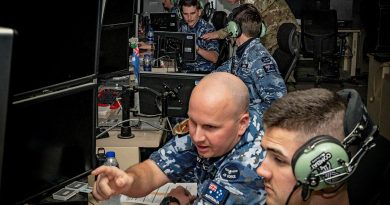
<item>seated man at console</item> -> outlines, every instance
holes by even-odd
[[[347,89],[339,91],[337,94],[326,89],[317,88],[292,92],[274,102],[264,115],[265,134],[260,145],[268,151],[265,159],[257,170],[258,174],[263,177],[267,194],[266,205],[295,204],[315,205],[328,204],[349,205],[349,198],[347,188],[347,180],[354,172],[361,158],[367,150],[373,147],[376,126],[372,124],[358,93],[354,90]],[[342,97],[348,100],[347,107]],[[351,153],[355,155],[350,157]]]
[[[179,5],[184,21],[180,26],[179,30],[180,32],[195,33],[198,38],[196,40],[196,47],[195,49],[197,54],[195,62],[185,62],[182,69],[183,72],[188,72],[209,73],[215,69],[215,64],[218,60],[219,44],[217,40],[206,40],[199,38],[201,36],[209,32],[215,31],[214,25],[210,24],[201,18],[202,12],[201,3],[197,0],[182,0]]]
[[[250,100],[250,105],[257,110],[262,117],[263,112],[270,106],[273,101],[283,96],[287,91],[284,81],[280,74],[276,62],[260,41],[258,37],[261,30],[261,26],[262,19],[260,14],[256,7],[252,4],[243,4],[233,10],[232,15],[234,22],[228,27],[238,47],[236,52],[231,59],[230,59],[217,68],[216,71],[230,72],[238,76],[247,86],[249,90]]]
[[[145,196],[157,188],[162,186],[168,182],[196,182],[198,196],[193,203],[198,204],[263,204],[265,199],[263,181],[256,173],[256,169],[262,161],[265,154],[260,147],[260,143],[263,130],[260,117],[257,112],[250,109],[248,90],[244,83],[234,75],[222,72],[207,74],[193,90],[190,98],[188,115],[189,119],[189,135],[173,138],[146,160],[123,171],[115,167],[102,166],[93,171],[92,175],[98,175],[93,191],[94,197],[99,200],[105,200],[115,195],[122,194],[134,197]],[[177,198],[180,204],[188,204],[193,198],[183,189],[181,193],[177,193]],[[225,197],[216,197],[216,193],[221,194]],[[167,197],[165,202],[169,201],[173,197]]]

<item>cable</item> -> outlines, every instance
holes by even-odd
[[[132,121],[141,122],[145,123],[149,125],[157,130],[167,131],[170,132],[171,130],[166,129],[162,127],[158,127],[151,123],[147,121],[140,119],[129,119],[127,120],[121,121],[110,127],[104,130],[103,132],[96,136],[96,138],[98,138],[107,133],[118,126],[118,125],[122,124],[126,122]]]
[[[285,205],[289,205],[288,204],[292,195],[299,187],[300,185],[301,187],[301,183],[299,182],[297,182],[295,186],[293,188],[289,195],[285,204]]]

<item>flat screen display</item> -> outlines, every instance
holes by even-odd
[[[174,96],[171,95],[167,96],[167,108],[167,116],[172,117],[187,117],[188,105],[190,96],[193,89],[199,82],[203,78],[203,74],[175,73],[162,73],[140,72],[140,86],[149,88],[161,94],[165,92],[170,92],[174,93]],[[139,97],[140,113],[143,114],[154,115],[158,115],[162,113],[162,97],[150,91],[144,89],[139,91]]]
[[[1,204],[12,204],[37,203],[43,197],[49,196],[69,183],[87,176],[95,166],[95,128],[96,122],[95,118],[96,106],[96,84],[90,84],[45,96],[12,102],[8,110],[5,133],[2,163],[1,189],[0,198]]]
[[[175,59],[180,58],[184,62],[191,62],[195,61],[196,57],[195,45],[196,37],[197,36],[193,33],[175,32],[161,31],[154,32],[155,36],[155,45],[156,43],[155,55],[157,58],[161,58],[165,56],[170,57],[168,58]]]
[[[66,82],[88,78],[89,81],[91,76],[95,75],[96,69],[97,50],[100,20],[100,0],[83,0],[51,1],[47,0],[35,1],[13,0],[11,1],[1,1],[0,6],[0,27],[7,27],[16,30],[17,34],[15,35],[12,58],[11,87],[11,93],[16,94],[22,93],[38,89],[44,89],[49,86],[54,86]]]

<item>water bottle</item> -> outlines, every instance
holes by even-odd
[[[106,160],[104,164],[104,165],[109,166],[114,166],[119,168],[119,164],[115,156],[115,152],[113,151],[110,151],[106,152]]]
[[[154,42],[154,32],[151,26],[149,26],[149,28],[147,32],[147,37],[146,35],[147,43],[149,44],[153,44]]]
[[[152,69],[152,62],[151,64],[152,59],[150,54],[149,53],[145,53],[144,56],[144,71],[151,71]]]

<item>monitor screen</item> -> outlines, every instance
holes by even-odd
[[[0,27],[0,85],[0,141],[0,191],[1,193],[2,172],[3,158],[4,142],[5,134],[6,120],[8,109],[9,89],[9,85],[11,66],[12,47],[13,43],[13,39],[15,31],[8,28],[4,28]]]
[[[100,1],[92,0],[72,0],[59,2],[46,0],[36,1],[13,0],[11,1],[1,1],[0,6],[0,26],[15,29],[17,33],[14,40],[12,60],[12,83],[11,87],[13,94],[18,94],[37,89],[44,89],[48,86],[54,85],[86,78],[89,80],[96,74],[96,68],[97,50],[100,20]]]
[[[150,13],[150,24],[153,30],[156,31],[166,31],[177,32],[178,30],[178,22],[177,15],[176,13],[164,12],[161,12],[157,13]]]
[[[194,33],[174,32],[161,31],[157,31],[153,34],[155,34],[155,42],[156,46],[155,53],[156,58],[161,58],[165,56],[170,57],[168,58],[175,59],[180,58],[184,62],[188,62],[195,61],[196,56],[195,45],[196,36]]]
[[[103,27],[101,33],[100,47],[99,56],[99,63],[98,78],[108,78],[126,74],[126,73],[130,74],[129,71],[129,27],[126,25],[117,25],[119,26]]]
[[[163,73],[141,72],[140,75],[140,87],[146,87],[160,93],[168,92],[172,92],[176,95],[173,97],[167,97],[167,116],[174,117],[186,117],[187,115],[189,99],[193,88],[194,88],[203,77],[205,75],[199,74],[177,73]],[[139,99],[140,113],[150,115],[158,115],[162,113],[162,104],[161,97],[150,91],[143,89],[139,91]]]
[[[23,100],[10,102],[7,117],[4,140],[2,166],[0,190],[0,198],[1,204],[34,204],[62,188],[69,183],[87,176],[95,166],[95,145],[96,105],[96,84],[91,83],[76,88],[56,93],[51,93],[47,95]]]
[[[134,18],[135,20],[135,16],[137,5],[137,0],[105,0],[103,6],[103,25],[122,24],[126,24],[135,23]]]
[[[333,9],[337,11],[337,15],[338,21],[348,21],[352,22],[353,20],[353,6],[354,0],[330,0],[330,9]]]

